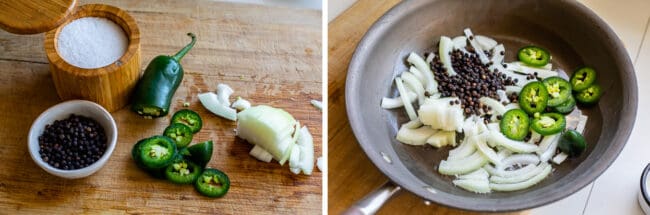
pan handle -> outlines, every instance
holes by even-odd
[[[342,213],[344,215],[364,215],[375,214],[392,196],[400,191],[401,187],[397,185],[390,181],[386,181],[383,185],[367,195],[361,200],[358,201],[352,206]]]

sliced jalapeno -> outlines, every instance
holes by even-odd
[[[196,181],[195,186],[196,190],[200,193],[206,196],[211,197],[221,197],[225,195],[228,191],[230,186],[230,181],[227,175],[219,170],[210,168],[206,168]]]
[[[572,87],[573,90],[577,92],[581,91],[588,88],[589,87],[593,84],[594,84],[597,77],[597,75],[594,69],[590,67],[584,67],[575,71],[572,75],[570,80]]]
[[[530,115],[537,113],[543,112],[547,106],[548,98],[548,93],[542,82],[535,81],[529,83],[524,86],[519,95],[518,101],[520,106],[524,111]]]
[[[178,123],[173,123],[165,129],[163,134],[168,137],[172,139],[176,144],[177,147],[180,148],[186,147],[191,141],[193,137],[193,133],[189,127],[184,124]]]
[[[177,151],[176,146],[173,140],[165,136],[155,136],[145,139],[140,143],[138,148],[138,158],[144,168],[148,170],[154,170],[163,168],[173,162],[174,158],[176,158]]]
[[[558,148],[563,152],[567,154],[572,157],[576,157],[580,155],[581,153],[585,151],[586,147],[586,142],[585,138],[581,134],[574,130],[568,130],[562,135],[558,145]]]
[[[583,90],[578,92],[576,95],[576,100],[580,103],[586,105],[592,105],[598,102],[599,98],[601,97],[602,93],[601,87],[597,84],[594,84]]]
[[[567,101],[571,97],[572,91],[571,84],[567,81],[560,77],[554,76],[555,77],[550,77],[543,80],[544,85],[547,90],[549,97],[547,104],[548,106],[553,107],[557,106]]]
[[[571,113],[574,109],[576,105],[576,102],[573,96],[571,95],[570,95],[568,100],[565,102],[559,105],[552,108],[552,110],[559,113],[566,114]]]
[[[549,62],[550,58],[550,53],[546,50],[540,47],[534,46],[526,46],[522,48],[521,48],[518,53],[518,60],[530,66],[539,67],[546,65]]]
[[[534,117],[531,124],[531,128],[536,132],[542,135],[549,135],[557,133],[563,131],[566,126],[566,121],[564,115],[557,113],[545,113],[535,117]]]
[[[208,164],[211,159],[213,151],[213,142],[211,141],[204,141],[206,142],[199,143],[191,146],[187,148],[186,157],[187,157],[192,161],[201,166],[204,167]]]
[[[202,127],[202,121],[198,113],[188,109],[183,109],[178,111],[173,115],[171,119],[171,123],[179,123],[184,124],[190,128],[192,132],[193,133],[197,133]]]
[[[530,120],[527,114],[523,110],[519,109],[511,109],[504,114],[502,119],[500,122],[500,129],[503,134],[507,137],[513,140],[518,140],[518,141],[522,140],[527,136],[529,132],[529,128]]]
[[[166,168],[165,173],[166,178],[170,181],[177,184],[189,184],[194,183],[202,172],[202,167],[190,161],[180,158],[182,159],[177,159]]]

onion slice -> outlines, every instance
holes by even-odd
[[[432,94],[438,92],[438,85],[434,77],[433,71],[431,70],[429,66],[420,56],[413,52],[408,55],[407,61],[415,66],[418,70],[422,72],[427,82],[422,84],[426,86],[425,87],[427,93]]]
[[[452,66],[450,53],[452,52],[453,48],[453,41],[448,37],[443,36],[440,38],[439,49],[440,61],[441,61],[449,76],[453,76],[457,74],[453,68]]]
[[[212,93],[213,92],[209,92],[207,93],[203,93],[198,95],[198,97],[202,105],[211,112],[219,116],[230,120],[235,121],[237,120],[237,114],[236,110],[225,105],[220,102],[216,94]]]
[[[413,120],[417,118],[417,115],[412,105],[409,101],[410,101],[409,96],[404,86],[403,81],[400,77],[396,77],[395,80],[397,88],[400,94],[400,95],[408,116],[409,116],[410,120]]]
[[[550,165],[547,165],[540,173],[533,177],[525,181],[517,183],[502,184],[490,183],[489,185],[492,190],[499,191],[514,191],[528,188],[538,183],[548,176],[551,172],[552,168]]]

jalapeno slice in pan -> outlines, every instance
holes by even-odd
[[[174,158],[176,158],[177,151],[176,146],[173,140],[168,137],[164,136],[154,136],[144,140],[139,145],[138,149],[139,153],[138,157],[143,167],[148,170],[160,169],[165,167],[173,162]]]
[[[592,105],[598,102],[599,98],[601,97],[602,93],[601,87],[597,84],[594,84],[584,90],[580,91],[576,94],[576,100],[580,103],[586,105]]]
[[[180,148],[186,147],[191,141],[193,137],[193,133],[189,127],[184,124],[178,123],[173,123],[165,129],[163,134],[168,137],[172,139],[176,144],[177,147]]]
[[[572,91],[571,84],[567,81],[562,78],[556,76],[554,77],[550,77],[543,80],[544,85],[547,90],[549,96],[548,100],[547,105],[551,107],[555,107],[567,101],[571,97]]]
[[[572,75],[570,80],[573,90],[577,92],[581,91],[588,88],[589,87],[593,84],[594,84],[597,77],[597,75],[594,69],[590,67],[584,67],[575,71]]]
[[[200,193],[206,196],[215,198],[216,197],[221,197],[225,195],[228,191],[230,186],[230,181],[227,175],[219,170],[210,168],[206,168],[196,181],[195,186],[196,190]]]
[[[520,109],[511,109],[504,114],[502,119],[500,122],[500,129],[503,134],[508,138],[514,140],[518,140],[518,141],[522,140],[527,136],[529,132],[529,128],[530,120],[526,112]]]
[[[531,125],[531,129],[538,133],[542,135],[549,135],[557,133],[563,131],[566,126],[566,121],[564,115],[557,113],[545,113],[537,117],[533,118]]]
[[[202,172],[202,167],[192,162],[182,158],[176,160],[166,168],[165,173],[166,178],[171,182],[178,184],[190,184],[194,183]]]
[[[568,114],[572,112],[576,105],[576,101],[572,95],[570,95],[567,101],[559,105],[552,108],[553,111],[564,114]]]
[[[536,67],[540,67],[545,65],[549,63],[550,57],[550,53],[546,50],[540,47],[534,46],[530,45],[532,46],[526,46],[522,48],[518,51],[518,60],[530,66]]]
[[[198,113],[188,109],[183,109],[178,111],[173,115],[171,119],[171,123],[179,123],[184,124],[190,128],[192,132],[193,133],[197,133],[202,127],[202,121]]]
[[[542,82],[536,81],[528,83],[524,86],[519,95],[518,99],[520,107],[527,113],[530,115],[544,111],[547,105],[548,99],[548,93]]]
[[[580,155],[581,153],[585,151],[586,147],[586,141],[583,135],[574,130],[567,130],[561,137],[558,144],[558,148],[563,152],[567,154],[572,157],[576,157]]]
[[[211,159],[213,151],[213,142],[211,141],[204,141],[206,142],[199,143],[191,146],[187,148],[187,151],[182,152],[187,154],[186,157],[188,157],[190,160],[203,167],[205,167]]]

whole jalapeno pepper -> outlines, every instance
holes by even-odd
[[[173,56],[169,56],[161,55],[156,57],[150,62],[141,78],[138,82],[132,96],[132,103],[131,110],[146,118],[152,118],[164,116],[168,113],[173,95],[182,81],[184,72],[180,62],[184,56],[194,45],[196,41],[196,37],[192,32],[187,34],[193,39],[190,43]]]

